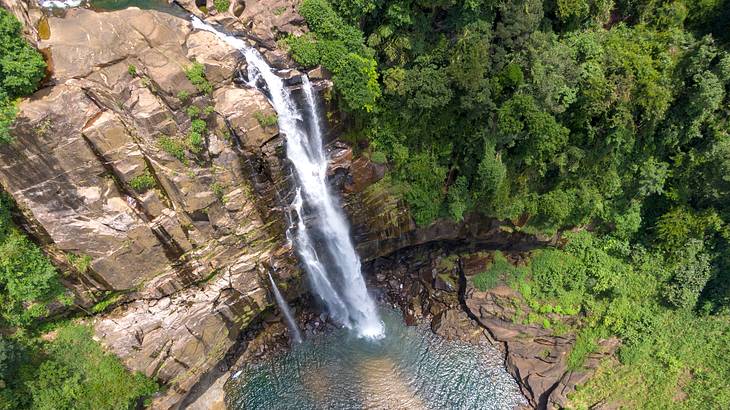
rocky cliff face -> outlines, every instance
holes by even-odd
[[[300,275],[291,249],[286,245],[275,189],[285,184],[281,153],[282,140],[275,126],[262,127],[256,117],[275,115],[265,96],[253,88],[237,87],[233,82],[242,63],[239,53],[206,32],[193,32],[188,21],[162,13],[130,9],[106,14],[79,9],[68,11],[63,18],[49,17],[50,37],[37,43],[50,59],[52,74],[48,86],[21,103],[13,134],[16,141],[0,148],[0,183],[15,199],[27,218],[28,228],[60,264],[73,271],[79,260],[88,262],[65,280],[75,291],[79,305],[88,308],[102,299],[119,307],[96,319],[96,336],[129,366],[170,385],[169,393],[156,406],[170,408],[235,344],[239,332],[272,304],[260,275],[264,265],[276,265],[281,281],[289,281],[292,294],[296,294]],[[185,110],[194,106],[209,113],[203,146],[198,152],[184,145],[192,123]],[[202,63],[214,91],[208,94],[200,93],[183,71],[195,61]]]

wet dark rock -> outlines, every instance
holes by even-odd
[[[456,292],[457,288],[455,281],[455,279],[450,276],[446,274],[440,274],[435,277],[434,282],[434,288],[440,290],[448,292]]]
[[[433,332],[449,340],[462,340],[476,343],[482,339],[482,330],[478,327],[473,325],[465,312],[459,309],[449,309],[443,311],[434,317],[431,323],[431,327]]]
[[[301,75],[302,74],[286,78],[284,82],[285,86],[289,87],[301,85],[303,80],[302,79]]]

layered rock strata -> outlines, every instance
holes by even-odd
[[[242,65],[239,52],[218,41],[211,33],[192,31],[189,22],[163,13],[131,9],[104,14],[76,8],[61,18],[49,17],[50,37],[37,43],[51,59],[51,84],[20,104],[11,144],[0,147],[0,184],[14,197],[29,223],[27,227],[54,258],[73,273],[64,279],[76,291],[78,304],[86,310],[118,305],[111,313],[97,317],[95,328],[99,340],[134,370],[138,370],[170,386],[166,396],[158,400],[156,408],[175,407],[188,390],[235,345],[239,333],[272,303],[260,275],[265,264],[277,265],[279,278],[296,294],[300,273],[283,233],[285,227],[273,187],[284,184],[283,170],[267,167],[265,157],[280,165],[281,138],[275,126],[262,127],[256,117],[275,115],[265,96],[253,88],[237,87],[233,81]],[[185,76],[194,61],[202,64],[213,91],[205,94]],[[201,118],[206,124],[202,142],[191,142],[191,120]]]

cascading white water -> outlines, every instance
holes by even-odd
[[[303,110],[308,118],[304,119],[283,79],[277,75],[256,50],[250,47],[241,39],[227,35],[193,17],[192,22],[194,28],[211,32],[242,53],[248,64],[249,84],[255,87],[260,78],[265,82],[273,106],[278,116],[279,130],[285,135],[287,156],[294,166],[297,185],[295,198],[292,206],[297,216],[296,228],[291,238],[308,273],[315,291],[324,302],[331,317],[346,327],[355,329],[359,336],[373,338],[383,337],[384,328],[372,299],[368,293],[361,272],[361,264],[350,237],[348,225],[327,185],[327,159],[324,153],[322,135],[316,101],[312,87],[307,77],[301,76],[306,105]],[[311,214],[316,225],[305,222]]]
[[[272,286],[272,291],[275,297],[275,299],[284,317],[288,327],[290,334],[292,340],[296,343],[302,343],[302,338],[299,330],[294,320],[290,310],[288,304],[281,294],[270,272],[267,271],[270,282]]]

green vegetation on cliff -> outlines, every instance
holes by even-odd
[[[606,365],[595,380],[575,395],[575,406],[585,408],[598,401],[617,402],[631,408],[729,408],[730,370],[726,362],[730,329],[730,140],[727,129],[730,99],[730,54],[727,47],[728,4],[726,0],[601,1],[485,0],[452,1],[304,0],[299,9],[313,32],[287,41],[293,57],[305,67],[320,64],[331,71],[342,109],[350,113],[353,134],[372,156],[389,165],[388,183],[405,199],[417,224],[426,225],[438,218],[461,220],[473,212],[517,223],[524,232],[553,234],[577,227],[586,232],[568,235],[565,247],[536,252],[527,268],[507,268],[506,260],[496,260],[491,270],[475,277],[475,286],[486,288],[505,280],[521,292],[536,313],[522,320],[553,327],[546,313],[580,315],[579,342],[569,362],[578,368],[600,338],[615,334],[623,340],[619,365]],[[357,71],[341,63],[352,53],[365,62]]]
[[[103,351],[100,345],[92,339],[91,329],[83,325],[66,323],[53,330],[45,340],[18,336],[11,338],[0,337],[0,378],[6,386],[0,390],[0,409],[12,409],[29,408],[43,410],[85,409],[90,410],[110,410],[135,408],[139,397],[149,395],[157,390],[157,385],[139,373],[131,374],[124,368],[116,357]]]
[[[139,373],[129,373],[115,356],[104,352],[99,344],[92,339],[91,330],[86,326],[69,322],[55,322],[49,319],[54,309],[57,313],[72,303],[72,298],[62,285],[58,272],[36,244],[32,242],[16,227],[11,218],[12,203],[4,193],[0,198],[0,410],[25,409],[107,409],[111,410],[133,408],[138,398],[149,395],[157,390],[156,384]],[[69,258],[81,267],[84,257]]]
[[[8,143],[11,139],[8,130],[16,115],[15,100],[19,97],[30,94],[35,91],[40,81],[45,74],[46,65],[40,53],[27,43],[21,36],[22,26],[14,16],[4,9],[0,8],[0,143]]]

